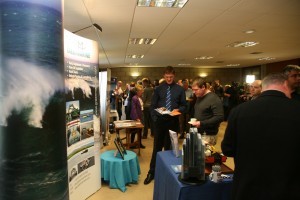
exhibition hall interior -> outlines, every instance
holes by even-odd
[[[100,0],[57,0],[49,1],[27,0],[4,0],[0,2],[1,18],[0,42],[1,74],[0,105],[2,114],[0,118],[0,189],[0,199],[89,200],[126,199],[160,200],[191,199],[224,200],[231,199],[238,163],[232,158],[235,139],[232,135],[238,124],[235,110],[245,105],[254,104],[267,87],[273,84],[281,84],[277,91],[285,94],[293,102],[300,98],[300,43],[299,36],[300,0]],[[250,109],[245,115],[254,111]]]
[[[107,0],[103,0],[96,3],[92,1],[65,1],[65,28],[81,36],[97,41],[99,45],[99,60],[100,70],[104,71],[108,70],[111,77],[123,82],[122,89],[126,88],[126,84],[148,78],[152,81],[159,80],[163,77],[164,66],[175,66],[176,74],[175,81],[186,78],[191,79],[200,76],[211,82],[218,79],[223,86],[236,82],[240,84],[246,83],[246,77],[253,79],[261,79],[269,73],[281,71],[288,64],[299,65],[299,41],[297,37],[300,27],[297,21],[299,14],[298,9],[300,5],[298,1],[260,1],[232,0],[234,1],[202,0],[176,1],[174,5],[185,1],[185,6],[175,8],[162,2],[129,0],[120,2]],[[130,199],[134,198],[153,199],[154,185],[153,181],[147,185],[142,184],[148,173],[153,147],[153,137],[141,140],[146,147],[138,157],[141,170],[137,184],[128,184],[126,192],[122,193],[117,189],[110,189],[109,184],[103,182],[100,190],[88,199]],[[220,126],[216,147],[217,151],[221,151],[220,145],[228,122],[224,121]],[[113,141],[117,134],[113,133],[107,146],[101,147],[101,153],[115,148]],[[225,163],[234,170],[233,158],[227,158]],[[101,31],[96,27],[90,25],[95,24],[101,26]],[[182,150],[183,139],[179,139],[179,143]],[[164,3],[166,7],[154,7]],[[124,129],[120,134],[125,137]],[[125,112],[121,117],[124,119]],[[146,7],[143,3],[150,5]],[[79,29],[89,27],[83,30]]]

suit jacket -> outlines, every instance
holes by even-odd
[[[262,93],[257,99],[243,103],[231,111],[223,140],[221,146],[224,155],[234,158],[235,165],[232,195],[232,199],[241,200],[263,200],[300,199],[300,181],[299,164],[294,163],[300,160],[300,103],[287,98],[282,92],[271,90]]]
[[[140,119],[142,121],[143,114],[142,112],[141,105],[139,99],[137,95],[136,95],[132,97],[131,106],[131,112],[130,116],[132,120],[135,120]]]

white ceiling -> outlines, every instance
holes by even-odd
[[[64,0],[64,28],[72,32],[76,31],[95,23],[99,24],[104,32],[97,31],[93,26],[75,34],[97,41],[99,45],[99,62],[101,68],[132,67],[129,63],[138,63],[137,67],[163,67],[169,65],[177,67],[181,64],[190,64],[189,67],[222,68],[229,64],[240,64],[240,67],[259,65],[267,63],[300,58],[300,0],[189,0],[183,8],[156,8],[136,7],[137,0]],[[128,45],[129,38],[158,38],[154,45]],[[244,48],[243,47],[235,48],[225,46],[236,41],[251,41],[260,42],[257,46]],[[144,59],[129,59],[125,56],[130,54],[145,54]],[[194,58],[200,56],[212,56],[215,58],[208,60],[195,60]],[[260,57],[276,57],[271,61],[259,61]],[[246,34],[242,31],[256,29],[254,34]],[[263,52],[260,54],[250,54],[253,52]]]

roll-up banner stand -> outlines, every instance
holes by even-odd
[[[66,115],[66,119],[65,123],[66,127],[67,151],[68,161],[68,170],[69,192],[71,200],[80,200],[85,199],[98,190],[101,185],[99,152],[100,154],[100,136],[99,81],[98,54],[98,47],[97,42],[81,37],[66,30],[64,32],[65,68],[66,96],[66,103],[65,107]]]

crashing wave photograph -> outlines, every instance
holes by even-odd
[[[0,75],[1,79],[0,96],[0,107],[1,111],[0,122],[0,150],[1,154],[0,171],[0,199],[8,199],[19,200],[34,199],[53,200],[68,199],[68,181],[66,143],[66,131],[64,67],[62,18],[62,1],[32,1],[28,0],[16,1],[0,0],[1,27],[0,33],[1,49]]]

